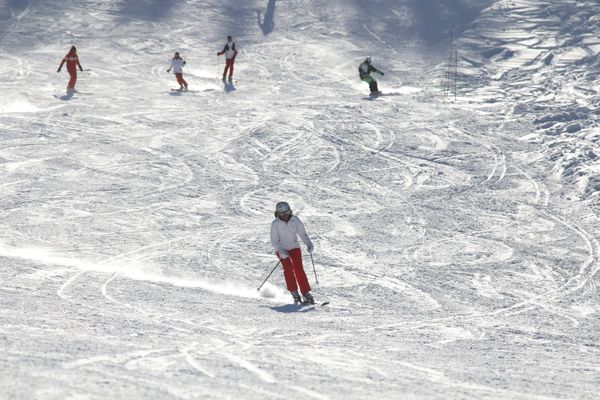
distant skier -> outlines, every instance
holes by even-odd
[[[225,84],[226,81],[226,76],[229,70],[228,82],[232,84],[232,77],[234,69],[234,62],[238,52],[236,49],[236,45],[233,41],[232,36],[227,36],[227,42],[224,47],[222,51],[218,52],[217,55],[218,56],[225,54],[226,61],[225,62],[225,67],[223,73],[222,79]]]
[[[184,80],[183,76],[183,72],[182,68],[186,65],[186,61],[181,58],[179,52],[175,52],[174,56],[171,61],[171,64],[167,72],[170,73],[172,69],[175,76],[180,87],[178,90],[188,90],[188,83]]]
[[[270,235],[271,243],[275,251],[282,264],[287,288],[291,293],[295,303],[314,304],[314,299],[310,292],[311,290],[306,274],[303,267],[301,250],[299,246],[298,235],[305,244],[309,253],[312,253],[314,247],[312,242],[306,233],[304,225],[298,217],[293,215],[292,210],[287,202],[277,202],[275,212],[275,220],[272,222]],[[304,298],[304,302],[298,291],[298,285]]]
[[[370,75],[372,71],[373,72],[378,73],[383,76],[384,74],[383,72],[376,68],[371,64],[371,57],[367,57],[360,65],[358,68],[359,72],[360,79],[365,82],[369,84],[370,91],[370,95],[377,95],[382,93],[379,91],[377,81]]]
[[[67,88],[67,92],[76,92],[75,87],[77,79],[77,67],[79,67],[80,71],[83,71],[78,58],[76,47],[72,46],[69,52],[63,59],[57,71],[59,74],[63,66],[66,63],[67,70],[70,76]]]

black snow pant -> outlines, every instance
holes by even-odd
[[[378,92],[378,85],[376,80],[372,80],[369,84],[370,89],[371,93]]]

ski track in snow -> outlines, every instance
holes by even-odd
[[[0,348],[4,375],[0,380],[5,398],[278,398],[296,396],[318,399],[389,398],[442,399],[592,399],[597,396],[600,245],[597,232],[596,131],[599,6],[592,2],[470,0],[469,13],[457,11],[468,27],[458,38],[460,83],[456,102],[445,102],[439,85],[446,49],[431,50],[415,38],[425,29],[440,25],[422,3],[405,1],[355,2],[210,0],[205,2],[157,2],[141,11],[124,2],[9,2],[0,6],[0,72],[8,77],[0,104],[2,216],[0,239]],[[267,237],[274,204],[284,198],[304,221],[315,245],[315,272],[307,253],[304,262],[317,301],[332,301],[327,307],[290,307],[280,267],[259,293],[256,289],[276,263]],[[215,54],[231,29],[240,47],[233,90],[221,84]],[[62,56],[74,42],[86,71],[79,74],[78,94],[62,97],[67,74],[54,72]],[[367,53],[387,74],[377,79],[386,96],[365,101],[366,84],[358,81],[356,68]],[[183,52],[190,92],[172,92],[174,76],[165,72],[174,49]],[[273,31],[255,25],[258,10],[265,24],[273,17]],[[466,19],[472,10],[481,10],[474,22]]]

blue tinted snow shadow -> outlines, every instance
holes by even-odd
[[[441,0],[411,0],[410,5],[416,19],[416,27],[419,33],[420,38],[429,43],[436,43],[437,41],[447,39],[450,31],[457,33],[463,32],[468,26],[472,22],[478,17],[482,10],[492,3],[491,1]]]
[[[61,100],[65,101],[69,100],[73,98],[74,94],[72,91],[61,96],[54,96]]]
[[[136,1],[122,1],[119,8],[119,12],[124,18],[148,20],[159,20],[168,16],[173,8],[178,4],[177,0],[138,0]]]
[[[29,4],[29,0],[8,0],[4,1],[0,1],[0,23],[5,21],[12,20],[14,16],[19,14],[27,8]]]
[[[276,0],[269,0],[268,2],[266,11],[263,19],[261,23],[261,11],[257,10],[258,25],[261,29],[264,35],[270,34],[274,29],[274,19]]]
[[[369,2],[362,0],[354,0],[354,6],[359,13],[361,19],[349,19],[350,23],[355,24],[354,33],[359,35],[364,23],[383,40],[394,46],[396,40],[410,40],[415,35],[423,42],[430,46],[446,45],[451,31],[457,35],[463,32],[481,13],[484,9],[493,4],[494,0],[381,0],[377,2]],[[392,11],[396,11],[400,14],[406,13],[413,20],[408,24]]]
[[[308,312],[315,311],[315,307],[309,307],[301,305],[292,304],[288,304],[286,305],[269,307],[274,311],[285,313],[306,312]]]
[[[224,91],[228,93],[236,90],[235,85],[234,87],[233,83],[225,83],[224,86]]]

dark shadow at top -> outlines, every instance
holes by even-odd
[[[173,8],[177,5],[177,0],[123,0],[119,5],[119,12],[123,18],[154,21],[159,20],[168,16]]]
[[[412,42],[417,41],[429,47],[447,46],[451,30],[458,37],[479,17],[484,9],[494,3],[494,0],[383,0],[367,2],[362,0],[353,0],[359,17],[349,21],[355,25],[348,29],[358,34],[370,36],[372,40],[374,35],[394,47],[399,41]],[[364,27],[368,27],[371,32],[367,33]]]
[[[0,0],[0,22],[6,21],[12,19],[14,15],[17,15],[24,11],[29,5],[29,0]]]
[[[410,0],[410,6],[416,19],[415,23],[420,38],[425,42],[429,44],[434,44],[440,41],[447,41],[451,30],[456,34],[460,34],[478,17],[483,9],[492,3],[490,0],[469,1],[465,0]]]
[[[274,29],[274,19],[276,0],[269,0],[266,11],[264,15],[263,21],[261,23],[261,11],[257,11],[258,23],[264,35],[270,34]]]
[[[23,10],[29,5],[30,1],[28,0],[5,0],[7,1],[0,2],[0,4],[4,3],[9,7],[14,9]]]

